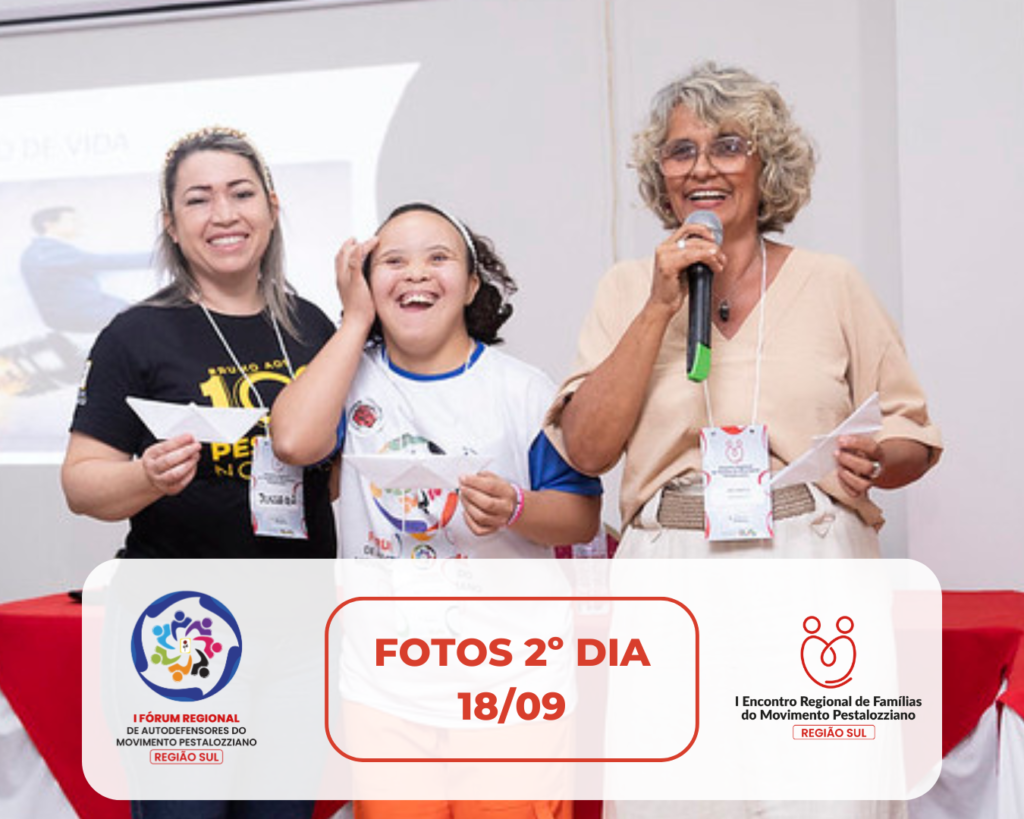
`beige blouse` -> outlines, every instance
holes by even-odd
[[[925,397],[911,369],[898,331],[857,270],[844,259],[797,248],[789,255],[766,294],[760,392],[756,422],[767,424],[774,472],[809,450],[814,436],[830,432],[873,392],[879,392],[883,421],[879,439],[909,438],[933,447],[933,459],[942,450],[939,429],[929,421]],[[626,524],[661,486],[676,477],[698,481],[700,466],[699,430],[708,423],[703,386],[687,380],[685,363],[688,314],[685,304],[666,329],[637,424],[627,443],[620,499],[622,519]],[[651,287],[653,260],[621,261],[600,280],[593,305],[581,331],[576,365],[560,391],[546,431],[556,448],[566,456],[558,422],[565,400],[612,351],[647,300]],[[755,306],[731,340],[712,329],[712,365],[708,382],[714,426],[749,424],[753,407],[759,307]],[[850,498],[833,473],[819,483],[824,491],[856,511],[869,526],[882,524],[881,510],[867,498]]]

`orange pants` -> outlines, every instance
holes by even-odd
[[[495,800],[475,801],[357,801],[353,802],[355,819],[573,819],[573,801],[499,801]]]
[[[454,730],[413,723],[358,703],[344,702],[346,749],[356,757],[390,759],[384,762],[360,761],[353,771],[354,819],[572,819],[573,801],[556,798],[572,796],[571,764],[557,761],[572,758],[573,723],[571,717],[555,723],[513,725],[481,730]],[[472,762],[498,755],[516,758],[539,757],[542,762]],[[450,762],[421,765],[414,760],[432,755]],[[521,794],[544,797],[548,800],[506,799]],[[473,799],[494,794],[505,799]]]

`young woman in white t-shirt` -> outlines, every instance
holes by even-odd
[[[346,240],[336,258],[337,284],[345,312],[339,329],[307,368],[276,400],[272,431],[275,453],[284,461],[301,464],[318,462],[342,445],[341,555],[376,558],[549,557],[554,545],[590,541],[599,527],[601,483],[570,468],[548,441],[541,428],[556,387],[544,373],[494,349],[499,329],[512,313],[506,299],[516,286],[488,240],[475,235],[452,215],[431,205],[415,203],[396,208],[371,240]],[[487,463],[482,470],[460,477],[458,490],[395,490],[376,486],[345,458],[386,453],[409,455],[459,455]],[[356,802],[357,819],[403,817],[459,819],[500,809],[503,819],[571,818],[571,802]],[[380,712],[391,712],[384,684],[359,686],[355,700]],[[417,721],[436,726],[446,725],[445,703],[434,703],[422,695],[415,704]]]

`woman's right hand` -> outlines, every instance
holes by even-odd
[[[139,458],[80,432],[71,432],[61,474],[61,481],[70,510],[76,514],[84,514],[104,521],[117,521],[127,519],[163,497],[180,493],[195,477],[200,454],[200,444],[187,434],[150,445]]]
[[[164,495],[177,495],[186,488],[196,475],[202,445],[189,434],[183,434],[170,439],[153,444],[144,451],[141,458],[143,469],[147,479],[154,489]]]
[[[378,237],[373,237],[362,243],[351,237],[343,243],[335,258],[336,283],[343,310],[343,315],[348,319],[361,319],[367,322],[367,327],[372,324],[376,314],[367,280],[363,273],[364,261],[378,243]]]
[[[673,316],[681,309],[685,291],[683,273],[693,264],[703,262],[717,275],[723,271],[726,261],[725,255],[715,241],[711,230],[705,225],[696,223],[682,225],[655,249],[654,273],[649,304],[667,308]],[[684,240],[684,247],[679,247],[680,240]]]
[[[693,264],[703,262],[716,274],[722,274],[726,261],[726,255],[715,242],[710,229],[701,224],[683,224],[656,248],[651,289],[644,306],[615,344],[614,349],[582,382],[571,399],[555,409],[553,423],[561,426],[566,450],[573,465],[587,474],[598,474],[612,468],[620,457],[635,428],[648,393],[650,378],[669,323],[682,307],[686,286],[682,281],[682,273]],[[678,245],[680,239],[685,239],[683,248]]]

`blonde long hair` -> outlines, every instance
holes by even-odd
[[[173,200],[180,163],[191,154],[202,151],[218,151],[236,154],[248,160],[257,174],[265,195],[269,198],[274,190],[273,181],[268,167],[257,149],[243,132],[230,128],[216,126],[185,134],[167,152],[161,179],[161,207],[165,222],[173,221]],[[286,332],[297,340],[300,336],[295,320],[295,293],[285,278],[283,241],[279,224],[275,221],[260,267],[259,290],[271,315]],[[160,306],[187,306],[194,303],[199,294],[199,286],[180,248],[164,227],[157,241],[155,256],[159,267],[170,279],[169,284],[145,302]]]

